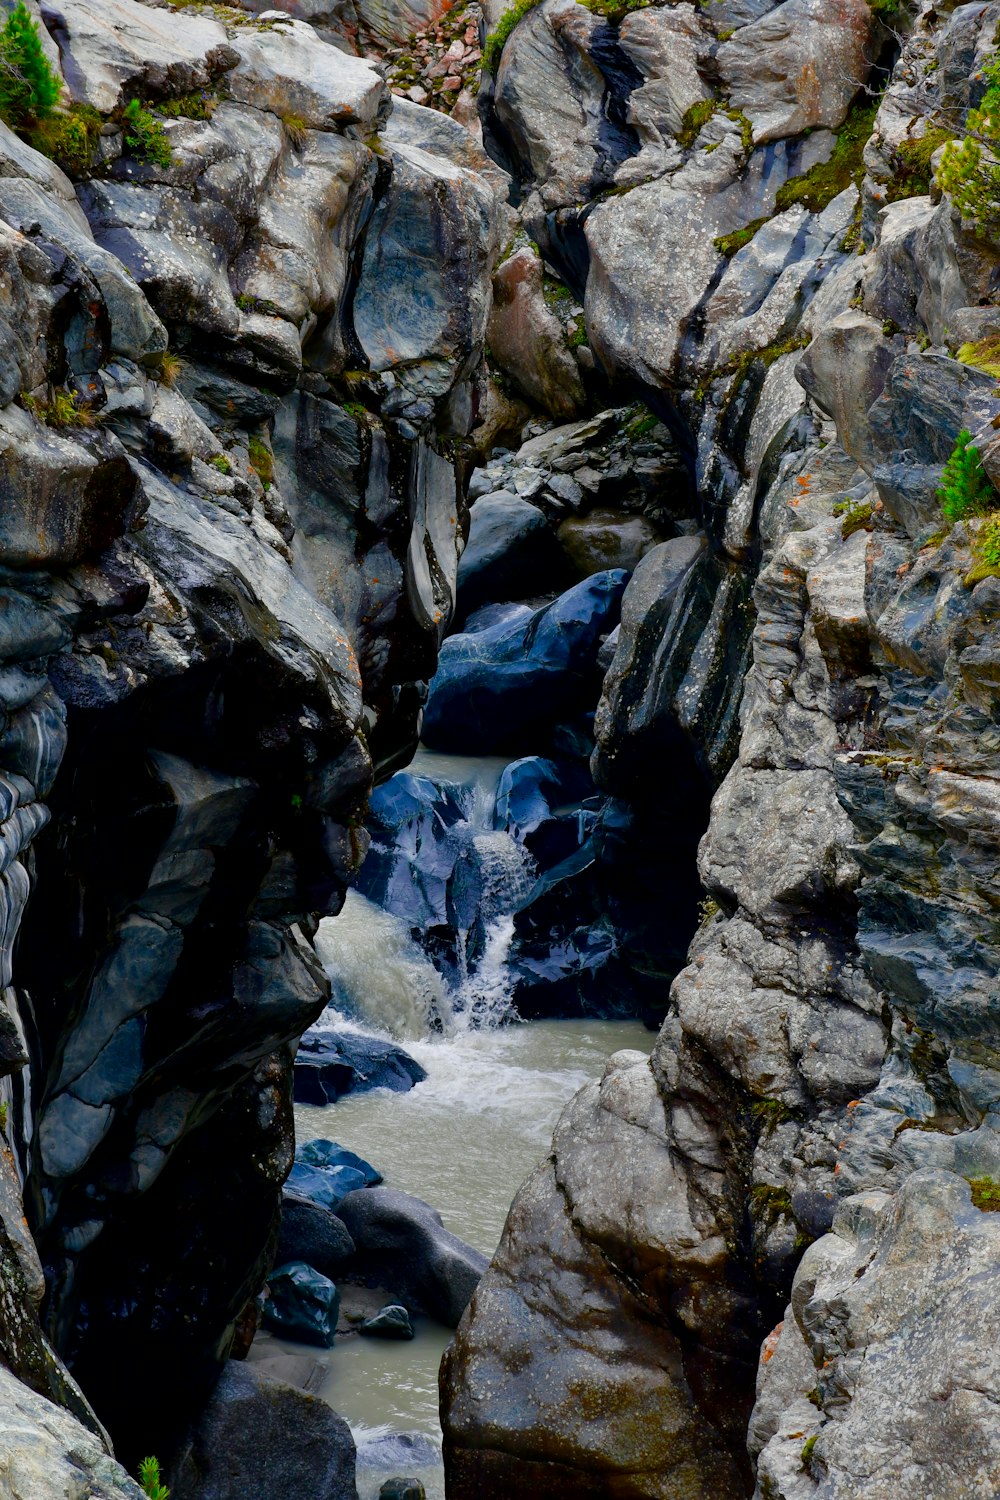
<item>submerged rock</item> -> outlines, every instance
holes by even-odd
[[[413,1340],[415,1334],[407,1309],[399,1305],[391,1304],[384,1307],[373,1317],[365,1320],[358,1328],[358,1333],[362,1335],[392,1340]]]
[[[294,1097],[297,1102],[320,1105],[331,1103],[343,1095],[385,1088],[395,1092],[405,1092],[426,1078],[426,1071],[397,1044],[359,1032],[334,1030],[324,1023],[303,1035],[295,1062]],[[346,1192],[369,1181],[367,1174],[345,1163],[328,1171],[302,1162],[298,1173],[305,1179],[311,1172],[318,1187],[335,1172],[346,1185],[352,1176],[358,1180],[343,1188]],[[332,1181],[328,1190],[336,1195]]]

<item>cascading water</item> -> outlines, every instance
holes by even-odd
[[[359,1030],[400,1041],[428,1074],[424,1082],[402,1094],[381,1090],[349,1094],[330,1106],[296,1105],[297,1140],[331,1136],[376,1164],[388,1183],[433,1203],[449,1229],[488,1254],[494,1251],[514,1192],[546,1150],[554,1121],[565,1102],[620,1047],[648,1047],[649,1036],[638,1022],[566,1020],[517,1025],[509,960],[517,912],[532,897],[538,873],[533,857],[501,822],[496,789],[503,763],[420,753],[408,782],[435,811],[417,833],[372,849],[381,866],[382,905],[359,891],[350,891],[341,914],[322,922],[314,942],[333,987],[332,1005],[318,1029]],[[358,1484],[361,1500],[373,1500],[389,1472],[419,1475],[431,1500],[444,1500],[437,1407],[437,1369],[450,1332],[417,1318],[414,1343],[388,1345],[377,1340],[346,1339],[318,1358],[324,1369],[319,1391],[352,1425],[358,1446]],[[427,848],[432,848],[434,883],[427,874]]]

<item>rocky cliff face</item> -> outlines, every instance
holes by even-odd
[[[67,1381],[40,1330],[77,1374],[126,1456],[167,1450],[237,1339],[245,1342],[275,1241],[280,1188],[292,1160],[291,1063],[295,1041],[326,1004],[329,984],[307,940],[317,915],[336,912],[366,849],[362,821],[372,777],[411,753],[421,695],[451,610],[463,515],[460,443],[478,415],[480,367],[498,225],[497,175],[460,126],[391,97],[380,73],[284,15],[138,4],[138,0],[78,0],[43,17],[76,116],[93,133],[74,178],[0,127],[0,317],[0,652],[2,847],[3,1127],[13,1147],[3,1205],[3,1359],[42,1394],[66,1400]],[[152,147],[123,114],[135,101],[157,110]],[[42,1266],[21,1229],[19,1175]]]
[[[932,155],[983,90],[977,69],[996,46],[997,6],[742,4],[656,6],[609,18],[566,0],[545,0],[513,29],[486,96],[485,122],[521,185],[526,226],[581,294],[593,352],[672,414],[696,475],[705,552],[679,537],[648,554],[632,577],[598,715],[594,773],[603,787],[638,802],[671,776],[664,749],[681,730],[722,777],[698,860],[709,901],[650,1060],[620,1053],[564,1113],[547,1160],[516,1199],[499,1249],[441,1372],[450,1493],[639,1497],[989,1495],[1000,1483],[989,1392],[997,1380],[987,1290],[996,1272],[991,1184],[996,1174],[996,579],[977,553],[975,524],[943,525],[936,489],[960,429],[971,431],[992,474],[1000,399],[968,344],[996,331],[997,257],[930,188]],[[716,573],[710,620],[694,629],[687,603],[709,558]],[[743,680],[739,646],[750,634],[751,662]]]

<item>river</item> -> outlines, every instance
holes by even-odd
[[[403,920],[351,891],[341,914],[320,924],[316,948],[333,982],[335,1002],[325,1021],[400,1040],[426,1071],[427,1078],[405,1094],[381,1090],[347,1096],[326,1107],[295,1106],[297,1144],[317,1138],[333,1139],[376,1165],[388,1185],[416,1195],[438,1210],[447,1228],[489,1256],[495,1251],[512,1198],[533,1167],[546,1156],[557,1115],[580,1086],[601,1073],[607,1056],[623,1047],[650,1051],[653,1037],[638,1021],[564,1020],[512,1021],[506,957],[513,930],[513,908],[531,875],[524,853],[506,834],[492,831],[493,801],[503,759],[444,756],[421,750],[409,770],[463,788],[468,796],[468,834],[490,858],[489,923],[485,949],[475,967],[449,986],[415,941]],[[452,1332],[425,1319],[415,1319],[416,1338],[405,1343],[346,1335],[328,1352],[260,1334],[255,1353],[306,1352],[323,1367],[310,1386],[350,1423],[358,1445],[359,1500],[374,1500],[384,1479],[395,1473],[421,1478],[430,1500],[444,1500],[436,1373]]]

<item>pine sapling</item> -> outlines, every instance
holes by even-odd
[[[139,1465],[139,1481],[142,1488],[149,1500],[169,1500],[169,1490],[163,1485],[159,1460],[155,1457],[151,1456],[142,1460]]]
[[[19,0],[0,33],[0,117],[7,123],[16,127],[40,120],[52,114],[61,94],[61,82],[49,63],[44,51],[38,29],[23,0]]]
[[[978,449],[972,444],[970,431],[963,428],[958,435],[953,451],[944,467],[941,483],[937,493],[945,519],[954,522],[971,515],[980,514],[996,502],[997,496],[984,471]]]

